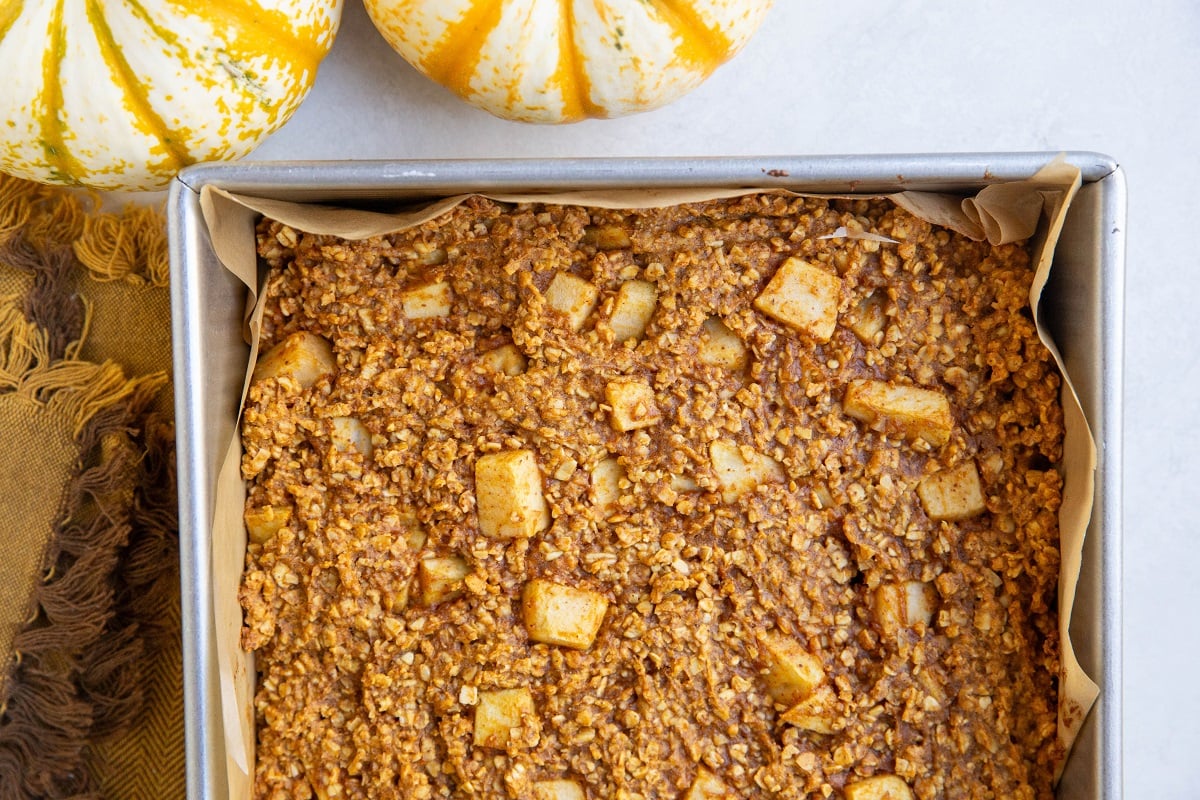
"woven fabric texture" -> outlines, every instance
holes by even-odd
[[[35,798],[184,798],[185,792],[177,532],[165,225],[160,211],[139,207],[103,214],[97,197],[0,176],[0,487],[0,524],[4,532],[0,580],[0,800]]]

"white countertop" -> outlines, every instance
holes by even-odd
[[[1200,796],[1200,642],[1200,518],[1193,505],[1200,496],[1200,311],[1200,258],[1190,236],[1200,224],[1200,5],[1188,0],[1139,3],[1116,0],[994,0],[950,4],[928,0],[848,0],[826,3],[778,0],[758,38],[695,92],[665,109],[623,119],[544,128],[504,122],[463,104],[410,69],[376,34],[358,0],[347,0],[342,30],[310,96],[291,122],[258,150],[255,159],[292,159],[813,154],[1057,150],[1095,150],[1116,158],[1127,174],[1129,189],[1124,496],[1124,786],[1130,798],[1194,798]]]

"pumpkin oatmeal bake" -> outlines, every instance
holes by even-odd
[[[265,798],[528,798],[532,800],[1050,798],[1062,748],[1056,734],[1059,651],[1056,603],[1063,424],[1057,371],[1031,320],[1029,248],[978,243],[919,220],[885,200],[825,200],[759,194],[660,209],[626,211],[471,199],[408,231],[357,242],[311,235],[265,219],[258,227],[258,252],[268,271],[261,346],[242,420],[249,548],[240,596],[245,615],[242,645],[257,654],[257,796]]]

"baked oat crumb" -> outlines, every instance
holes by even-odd
[[[931,226],[881,199],[819,200],[763,194],[654,210],[623,210],[469,200],[438,218],[401,233],[354,242],[310,235],[265,219],[258,227],[259,253],[268,270],[261,359],[242,416],[249,542],[241,588],[243,646],[257,654],[255,793],[262,798],[534,798],[541,800],[756,798],[1051,798],[1061,748],[1055,735],[1059,657],[1056,611],[1062,436],[1059,377],[1029,315],[1030,257],[1025,245],[991,247]]]

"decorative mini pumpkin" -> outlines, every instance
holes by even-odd
[[[422,72],[468,101],[502,117],[524,121],[557,123],[592,117],[613,117],[654,108],[670,102],[697,86],[750,39],[769,9],[772,0],[450,0],[364,0],[375,25],[395,50]]]
[[[83,185],[101,189],[149,189],[161,187],[183,166],[196,161],[233,159],[244,155],[289,118],[313,84],[319,63],[332,45],[341,18],[342,0],[240,0],[234,3],[161,0],[110,2],[103,0],[0,0],[0,64],[5,67],[0,103],[6,123],[0,128],[0,170],[40,182]]]

